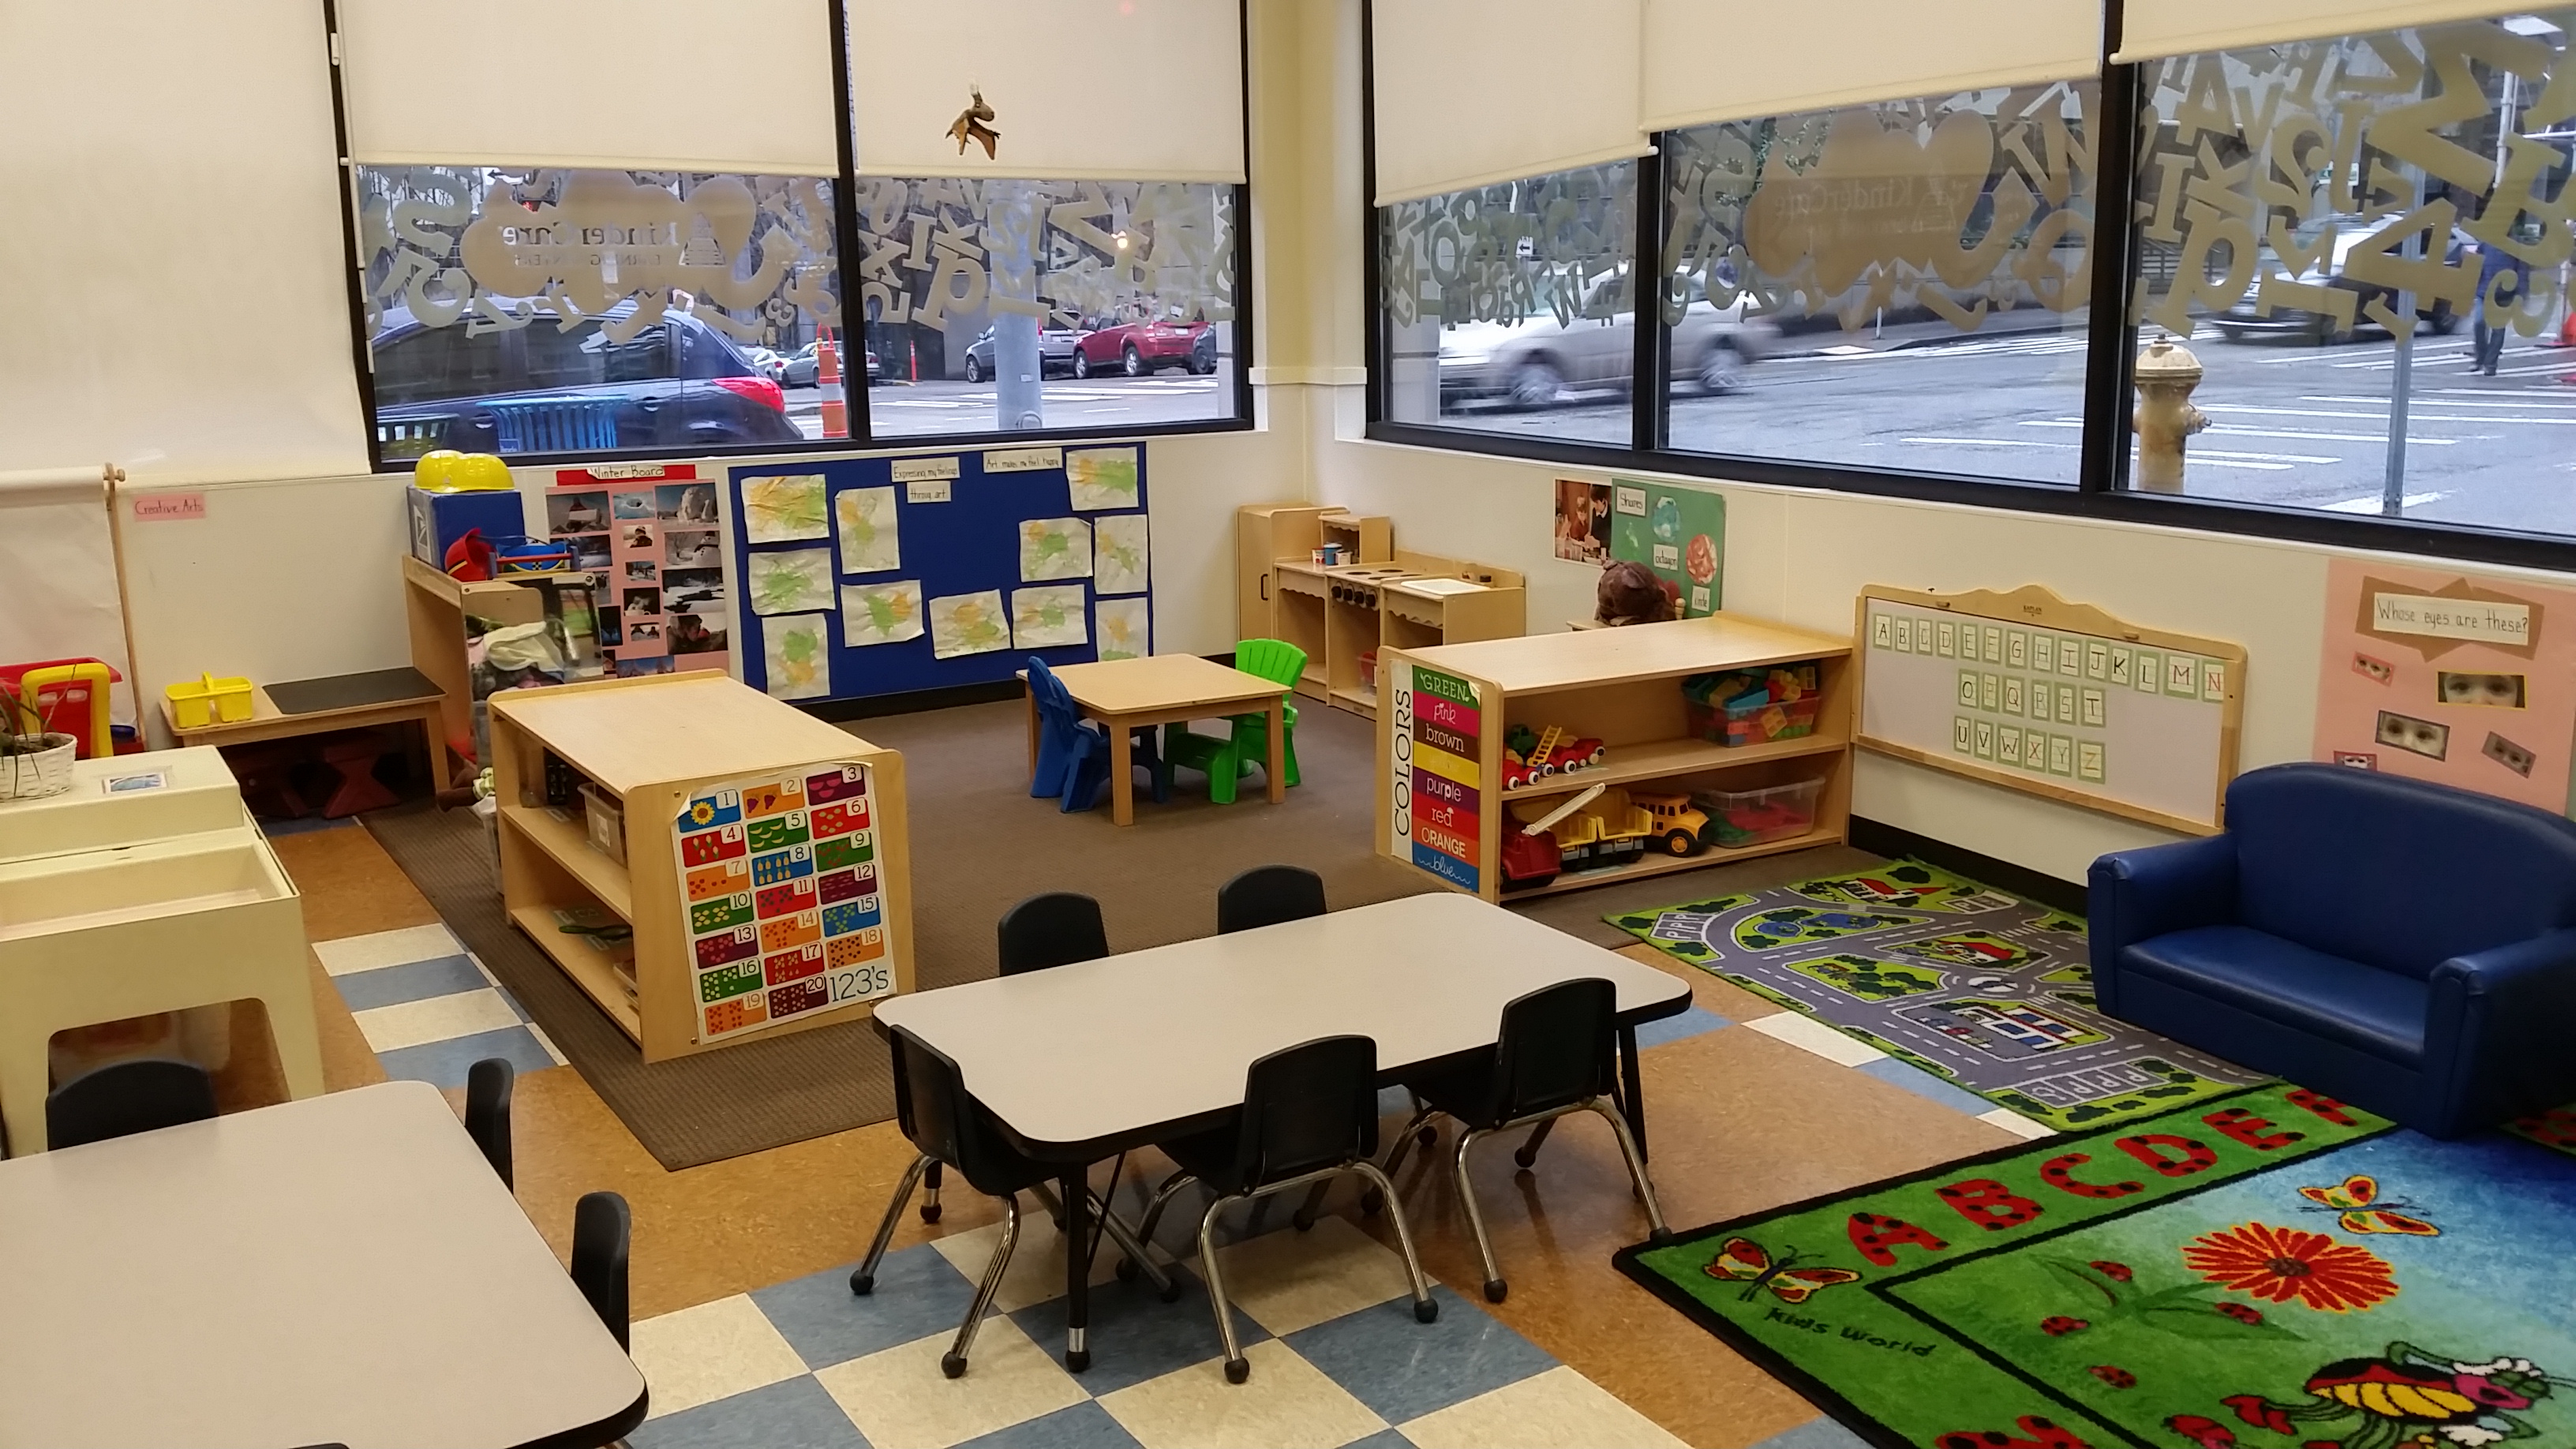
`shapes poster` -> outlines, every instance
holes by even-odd
[[[1144,597],[1098,599],[1095,605],[1097,659],[1108,660],[1141,657],[1149,653],[1150,602]]]
[[[1131,446],[1065,450],[1063,460],[1072,506],[1076,511],[1102,511],[1137,508],[1140,496],[1140,475],[1138,449]]]
[[[840,592],[844,643],[850,647],[899,642],[920,637],[924,632],[924,599],[918,580],[878,584],[844,584]]]
[[[766,615],[804,612],[832,607],[835,597],[830,550],[819,548],[749,554],[745,591],[755,613]]]
[[[683,887],[684,930],[698,1019],[694,1039],[705,1043],[759,1030],[815,1011],[890,994],[895,988],[878,864],[870,771],[862,764],[842,763],[719,783],[696,791],[674,821],[674,850]]]
[[[891,571],[901,567],[895,488],[850,488],[834,496],[834,512],[838,527],[842,573],[853,574]]]
[[[743,477],[739,482],[746,540],[755,544],[826,539],[825,477],[818,473]]]
[[[1704,617],[1723,608],[1722,576],[1725,544],[1725,499],[1713,490],[1660,483],[1614,480],[1610,490],[1609,557],[1643,563],[1659,578],[1674,601],[1678,618]]]
[[[571,550],[573,566],[596,579],[596,625],[607,662],[616,675],[627,676],[726,666],[730,631],[714,482],[697,481],[694,465],[630,464],[559,470],[546,495],[548,533]]]
[[[1084,589],[1078,584],[1023,588],[1012,591],[1013,647],[1021,650],[1079,645],[1088,642]]]
[[[1089,577],[1092,571],[1092,545],[1090,524],[1079,518],[1026,519],[1019,526],[1019,577],[1022,582],[1030,582]]]
[[[2458,786],[2564,813],[2568,804],[2571,741],[2576,741],[2576,590],[2339,558],[2330,565],[2313,758]]]
[[[1102,517],[1094,523],[1094,564],[1092,574],[1095,590],[1101,594],[1143,593],[1148,587],[1148,516],[1142,513]]]
[[[1008,649],[1011,643],[1010,624],[999,589],[928,599],[929,628],[936,657],[944,659],[958,656]]]
[[[764,618],[756,621],[761,634],[767,691],[774,698],[785,700],[829,697],[831,693],[828,616],[819,614]]]

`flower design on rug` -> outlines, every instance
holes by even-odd
[[[2337,1242],[2325,1234],[2252,1222],[2198,1237],[2182,1249],[2185,1265],[2206,1279],[2257,1298],[2283,1304],[2295,1298],[2309,1308],[2335,1312],[2370,1309],[2399,1293],[2388,1262],[2365,1249]]]

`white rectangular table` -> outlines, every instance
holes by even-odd
[[[1079,1246],[1089,1224],[1082,1170],[1115,1153],[1211,1127],[1242,1102],[1247,1068],[1268,1053],[1315,1038],[1348,1033],[1373,1037],[1384,1083],[1495,1044],[1503,1006],[1524,994],[1568,980],[1603,977],[1616,986],[1622,1062],[1622,1105],[1642,1152],[1645,1134],[1634,1028],[1689,1008],[1688,982],[1464,894],[1437,892],[1262,928],[904,996],[879,1004],[873,1019],[881,1032],[900,1026],[956,1061],[966,1087],[1026,1155],[1065,1164],[1066,1233]],[[1087,1252],[1068,1253],[1069,1342],[1087,1325]],[[1069,1348],[1068,1365],[1080,1369],[1088,1356]]]
[[[361,1449],[610,1444],[643,1419],[645,1383],[432,1086],[397,1081],[0,1163],[0,1447],[125,1449],[146,1444],[273,1449],[334,1442]]]

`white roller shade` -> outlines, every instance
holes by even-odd
[[[2129,0],[2123,11],[2123,33],[2116,61],[2130,63],[2192,53],[2221,51],[2321,37],[2355,35],[2521,12],[2538,8],[2531,4],[2509,5],[2487,0],[2248,0]]]
[[[1245,179],[1241,24],[1237,0],[978,0],[970,7],[929,0],[847,0],[856,169],[872,176],[1241,182]],[[994,116],[984,125],[1000,134],[989,158],[980,142],[950,135],[978,90]]]
[[[838,174],[838,116],[826,0],[339,0],[349,134],[355,158],[369,163],[571,167],[829,176]]]
[[[1963,91],[2091,76],[2099,73],[2102,23],[2100,0],[1817,0],[1802,4],[1739,4],[1708,0],[1645,0],[1642,117],[1649,132],[1730,120],[1786,115],[1876,101],[1948,96]]]
[[[1640,0],[1589,0],[1575,7],[1554,0],[1374,0],[1372,45],[1376,205],[1396,202],[1640,155],[1651,147],[1638,123]]]
[[[326,32],[316,0],[254,0],[139,6],[80,0],[9,0],[0,6],[0,170],[8,200],[0,227],[0,472],[122,463],[138,478],[209,480],[364,473],[369,464],[355,378],[347,246],[336,159]]]

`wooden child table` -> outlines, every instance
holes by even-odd
[[[1133,792],[1130,730],[1266,709],[1268,741],[1265,769],[1270,803],[1285,801],[1285,698],[1288,686],[1192,655],[1172,654],[1064,666],[1053,671],[1085,717],[1102,722],[1110,739],[1110,777],[1115,825],[1133,824]],[[1028,713],[1030,772],[1035,778],[1041,722],[1033,694],[1027,694],[1022,670]]]

